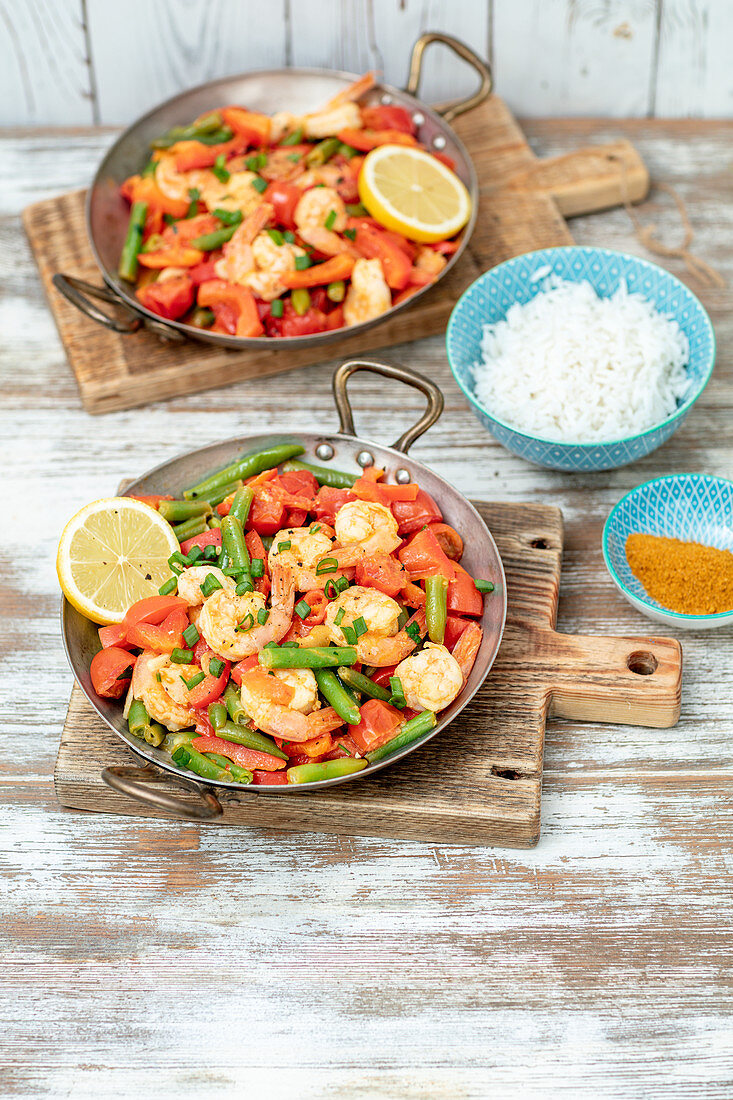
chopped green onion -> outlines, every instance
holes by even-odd
[[[170,658],[172,663],[181,664],[189,664],[193,662],[193,653],[189,650],[184,650],[176,647],[172,650]]]
[[[338,611],[334,619],[334,625],[339,626],[343,620],[345,614],[345,610],[342,606]]]
[[[213,657],[209,662],[208,671],[211,676],[218,677],[222,674],[226,666],[224,661],[217,657]]]
[[[390,680],[391,697],[389,701],[390,704],[402,709],[406,706],[406,701],[403,686],[400,677],[391,675]]]
[[[349,228],[343,230],[343,235],[353,242],[356,236],[356,230]]]
[[[352,757],[355,755],[349,751],[343,743],[339,742],[337,742],[337,746],[341,748],[347,755],[347,756]]]
[[[349,587],[349,583],[348,579],[344,575],[335,581],[336,587],[339,593],[343,592],[347,588]]]
[[[271,314],[273,317],[280,318],[283,316],[284,309],[284,305],[282,299],[274,299],[271,304]]]
[[[287,156],[287,159],[291,162],[295,163],[299,163],[303,154],[297,153],[292,153]]]
[[[351,217],[364,217],[369,215],[369,213],[362,203],[359,202],[354,204],[346,204],[346,213]]]
[[[284,540],[277,543],[277,549],[278,553],[290,549],[292,544],[290,540]]]
[[[226,167],[226,158],[225,154],[219,154],[216,158],[212,171],[216,178],[222,183],[226,183],[230,178],[230,173]]]
[[[476,579],[474,583],[477,590],[482,593],[489,593],[493,591],[495,586],[492,582],[481,579]]]
[[[236,595],[240,596],[255,589],[251,582],[247,580],[244,580],[236,585],[235,592]]]
[[[332,557],[326,557],[319,562],[316,567],[316,575],[319,575],[336,572],[338,568],[338,562],[336,558]]]
[[[195,188],[188,189],[188,195],[190,200],[190,204],[185,218],[190,218],[196,215],[198,211],[198,201],[201,197],[199,189]]]
[[[261,608],[257,614],[257,622],[264,626],[267,622],[269,617],[269,611],[265,608]]]
[[[267,229],[268,234],[274,243],[278,246],[282,246],[284,243],[284,239],[283,235],[281,231],[277,229]]]
[[[248,632],[254,625],[254,618],[251,613],[247,613],[239,622],[235,628],[235,632]]]
[[[264,560],[261,558],[252,558],[250,564],[250,573],[255,578],[261,578],[264,574]]]
[[[223,587],[218,578],[213,574],[209,572],[204,579],[203,583],[200,585],[200,589],[206,599],[215,591]]]
[[[356,632],[351,626],[345,625],[340,628],[349,646],[350,645],[355,645],[357,640]]]
[[[175,551],[168,559],[168,567],[175,573],[181,574],[182,570],[191,564],[190,559],[179,551]]]
[[[421,633],[419,628],[416,622],[412,622],[405,628],[408,635],[417,643],[421,640]]]
[[[324,593],[328,599],[334,599],[338,594],[338,590],[333,580],[329,579],[326,583],[324,587]]]
[[[283,233],[283,237],[286,242],[291,244],[295,243],[296,238],[294,233],[290,230],[284,230]]]
[[[174,226],[176,219],[171,215],[167,213],[163,215],[163,220],[166,225],[170,226]]]
[[[301,599],[295,606],[294,611],[301,619],[305,619],[311,612],[311,607],[305,599]]]
[[[265,167],[267,160],[267,155],[263,153],[259,153],[250,157],[245,161],[245,165],[248,170],[256,173],[259,172],[261,168]]]
[[[327,285],[326,292],[328,299],[335,303],[340,303],[345,299],[346,288],[344,280],[338,280]]]
[[[201,557],[203,556],[203,551],[201,547],[197,546],[193,546],[189,551],[187,556],[192,565]]]
[[[294,288],[291,293],[291,303],[295,311],[298,316],[304,316],[310,307],[311,303],[311,299],[309,291],[305,288]]]
[[[191,623],[183,632],[183,639],[189,647],[194,646],[200,639],[200,634],[195,624]]]
[[[241,566],[227,566],[222,568],[223,574],[228,577],[236,577],[240,575],[242,571]]]
[[[337,151],[338,153],[348,159],[350,159],[357,155],[357,150],[353,147],[345,143],[341,143]]]
[[[203,671],[199,671],[187,682],[184,677],[180,677],[186,685],[189,691],[191,690],[205,679],[205,675]]]
[[[237,226],[242,222],[243,216],[241,210],[230,211],[222,208],[217,208],[213,210],[213,215],[225,224],[229,226]]]
[[[327,230],[331,230],[335,223],[337,214],[335,210],[331,209],[325,221],[324,225]]]
[[[173,593],[177,587],[177,577],[173,576],[166,581],[158,590],[159,594],[164,596]]]
[[[309,533],[314,534],[320,531],[321,527],[320,523],[315,525],[311,526],[309,530]]]
[[[251,181],[252,186],[258,193],[262,194],[266,190],[268,185],[266,180],[258,176],[258,177]]]
[[[213,561],[217,556],[217,552],[218,548],[212,545],[207,545],[204,549],[204,558],[209,561]]]
[[[280,145],[285,146],[290,146],[300,144],[303,136],[303,128],[298,128],[285,138],[281,139]]]
[[[358,618],[354,619],[352,625],[357,639],[368,631],[368,627],[363,616],[359,616]]]
[[[311,260],[309,256],[305,255],[299,255],[295,257],[295,269],[299,271],[307,269],[311,266]]]

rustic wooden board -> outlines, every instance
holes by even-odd
[[[633,146],[626,140],[578,149],[575,153],[540,162],[535,156],[503,100],[493,97],[455,123],[473,158],[480,183],[479,219],[468,250],[447,277],[412,308],[368,331],[326,346],[289,351],[233,352],[203,344],[170,345],[144,330],[126,337],[106,330],[85,317],[53,288],[51,278],[59,270],[98,284],[99,273],[88,246],[84,218],[84,191],[77,191],[31,205],[24,211],[24,221],[49,302],[87,412],[98,413],[128,408],[161,399],[293,369],[332,357],[342,357],[442,332],[455,302],[466,287],[483,271],[512,256],[537,248],[574,243],[562,216],[588,213],[617,205],[625,196],[634,201],[645,197],[649,183],[648,172]]]
[[[543,505],[477,504],[497,542],[507,575],[508,618],[504,639],[496,663],[478,696],[449,730],[406,759],[366,781],[300,797],[221,793],[225,813],[218,823],[353,835],[376,835],[432,842],[530,847],[538,843],[545,721],[548,715],[661,727],[674,726],[679,716],[681,689],[681,647],[674,639],[575,637],[555,632],[563,540],[561,510]],[[103,767],[128,762],[131,755],[95,713],[75,684],[61,740],[54,777],[57,799],[64,806],[100,811],[164,817],[113,792],[99,777]],[[161,772],[151,772],[155,782],[170,788],[170,779]],[[451,754],[451,767],[445,772],[446,753]]]

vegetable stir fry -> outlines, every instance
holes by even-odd
[[[260,784],[307,783],[357,772],[426,734],[465,686],[480,646],[484,595],[494,590],[491,581],[472,578],[460,563],[464,546],[460,534],[444,522],[438,504],[418,484],[386,484],[383,470],[368,467],[360,477],[300,462],[303,447],[292,443],[248,454],[184,492],[180,500],[165,496],[137,497],[171,524],[181,546],[169,559],[171,575],[156,594],[132,604],[121,623],[98,628],[102,649],[91,659],[91,682],[100,697],[126,698],[125,713],[131,735],[169,751],[175,763],[207,779]]]
[[[299,337],[371,321],[436,279],[459,244],[456,235],[470,216],[470,200],[448,156],[422,150],[411,115],[403,106],[360,106],[357,101],[375,82],[369,73],[314,113],[298,116],[283,112],[270,116],[236,106],[222,107],[156,139],[148,165],[121,185],[121,193],[131,206],[128,230],[119,261],[119,276],[135,285],[136,297],[145,308],[168,320],[179,320],[203,330],[240,337]],[[419,190],[418,180],[423,179],[427,217],[440,207],[438,193],[446,194],[450,213],[435,235],[419,221],[395,221],[377,193],[383,185],[392,196]],[[387,184],[363,184],[365,160],[373,149],[381,166],[374,180],[386,175]],[[382,154],[395,149],[399,157],[390,168]],[[407,166],[399,158],[402,153],[411,156]]]

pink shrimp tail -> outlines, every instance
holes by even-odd
[[[461,634],[452,652],[462,672],[464,683],[468,679],[480,647],[483,636],[483,632],[477,623],[472,622]]]
[[[336,107],[343,103],[356,101],[376,83],[376,71],[369,71],[328,101],[327,107]]]

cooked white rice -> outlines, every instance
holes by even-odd
[[[640,293],[630,293],[622,280],[614,295],[600,299],[589,282],[571,283],[554,276],[544,280],[541,291],[528,303],[511,305],[504,320],[483,326],[482,359],[473,369],[476,397],[492,415],[526,433],[546,440],[583,443],[610,441],[638,434],[667,418],[688,391],[689,383],[685,368],[689,354],[688,340],[676,321],[659,313]]]

